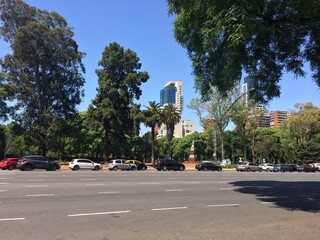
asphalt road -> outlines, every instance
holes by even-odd
[[[320,173],[270,173],[225,171],[219,172],[208,172],[188,171],[180,172],[134,171],[100,172],[86,171],[65,171],[49,172],[38,170],[27,172],[15,171],[0,171],[0,239],[7,240],[52,240],[73,240],[144,239],[184,239],[275,239],[280,240],[284,239],[297,240],[318,239],[320,235]]]

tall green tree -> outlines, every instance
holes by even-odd
[[[176,0],[167,0],[170,13],[176,17],[174,21],[174,34],[176,39],[187,51],[192,61],[196,87],[203,96],[208,94],[212,86],[216,86],[220,92],[225,92],[233,87],[241,78],[243,71],[254,77],[255,89],[252,93],[258,102],[266,102],[280,95],[279,82],[284,71],[292,72],[296,76],[305,76],[303,69],[305,62],[310,62],[313,80],[320,86],[320,37],[319,33],[320,27],[320,1],[280,0],[265,0],[253,1],[241,0],[237,1],[231,0],[190,0],[186,1]]]
[[[7,103],[10,99],[11,101],[13,96],[14,96],[13,87],[11,86],[10,85],[7,79],[8,79],[8,76],[2,72],[0,72],[0,120],[4,120],[4,121],[8,120],[8,115],[10,114],[11,110]]]
[[[104,133],[104,160],[107,161],[109,156],[115,149],[110,149],[111,144],[110,140],[113,139],[122,142],[126,141],[125,134],[129,134],[134,126],[134,123],[131,113],[131,109],[135,107],[134,100],[138,100],[142,93],[140,85],[149,79],[148,73],[144,71],[140,71],[141,65],[140,60],[136,53],[129,49],[126,50],[117,43],[114,42],[105,48],[102,54],[102,58],[99,62],[100,69],[96,70],[99,85],[97,89],[98,93],[89,108],[88,113],[91,119],[103,127]]]
[[[149,105],[145,107],[147,107],[148,108],[144,111],[145,117],[145,124],[149,127],[151,128],[151,138],[152,142],[151,153],[151,160],[153,164],[155,160],[155,128],[156,126],[160,126],[161,122],[161,111],[160,104],[155,101],[149,101]]]
[[[232,96],[234,95],[233,91],[229,91],[226,95],[221,94],[220,92],[215,89],[211,89],[211,93],[204,100],[196,99],[192,99],[191,103],[188,106],[189,108],[195,110],[201,122],[209,122],[214,119],[215,128],[214,131],[218,130],[217,131],[220,136],[221,156],[223,160],[225,158],[224,153],[224,131],[228,125],[230,120],[229,111],[232,104]]]
[[[16,0],[4,0],[0,5],[2,25],[1,29],[1,33],[5,40],[11,43],[12,53],[5,56],[2,66],[4,71],[10,75],[9,80],[15,91],[17,113],[15,119],[21,121],[38,146],[38,153],[46,155],[48,148],[48,140],[51,131],[55,124],[64,118],[76,112],[76,105],[80,103],[83,92],[82,88],[85,81],[82,74],[86,71],[81,61],[85,53],[79,52],[77,43],[73,38],[73,31],[67,24],[63,17],[54,12],[41,11],[30,7],[22,1]],[[19,10],[21,10],[21,16]]]
[[[172,148],[171,144],[174,133],[175,125],[179,122],[181,118],[181,114],[179,110],[172,104],[168,104],[166,105],[165,105],[162,111],[162,123],[164,123],[166,127],[166,136],[169,144],[168,145],[167,157],[171,158],[172,156]]]

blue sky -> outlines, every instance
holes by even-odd
[[[187,56],[186,51],[175,40],[173,34],[173,17],[168,15],[166,0],[45,0],[25,0],[29,5],[50,11],[55,11],[62,15],[73,28],[80,51],[86,52],[86,56],[83,60],[86,70],[85,96],[78,108],[80,112],[86,110],[92,99],[96,96],[97,78],[95,71],[98,67],[98,62],[101,58],[104,48],[112,42],[117,42],[126,49],[130,48],[137,53],[142,64],[142,70],[147,71],[150,76],[148,82],[142,85],[143,94],[138,102],[143,106],[148,105],[149,101],[160,101],[160,91],[168,81],[174,81],[179,80],[183,82],[184,109],[182,116],[183,120],[191,120],[197,123],[197,131],[202,131],[199,122],[195,114],[186,106],[192,98],[199,97],[194,88],[194,79],[192,72],[191,63]],[[268,106],[269,110],[286,110],[293,109],[295,103],[313,102],[315,106],[320,106],[320,91],[311,78],[311,73],[305,78],[296,79],[290,74],[284,74],[281,84],[282,96],[274,100]],[[4,51],[0,50],[1,58]]]

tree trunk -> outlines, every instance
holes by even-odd
[[[108,158],[110,154],[110,148],[109,135],[110,131],[108,126],[107,128],[106,126],[104,136],[104,141],[103,156],[104,162],[106,163],[108,162]]]
[[[151,130],[152,140],[152,145],[151,156],[151,160],[152,164],[155,164],[155,155],[154,157],[155,148],[154,143],[155,145],[155,135],[154,137],[155,133],[154,128],[153,126]]]

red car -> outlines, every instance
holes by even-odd
[[[16,168],[17,163],[19,159],[20,158],[7,158],[1,161],[0,162],[0,168],[3,170],[7,170],[5,169],[11,170],[15,168]]]

